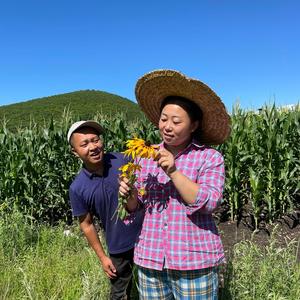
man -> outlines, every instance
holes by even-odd
[[[111,283],[111,292],[110,299],[129,299],[132,278],[133,250],[135,241],[141,227],[142,221],[142,215],[137,214],[133,220],[127,224],[120,219],[112,218],[118,203],[118,182],[119,168],[127,162],[121,153],[104,153],[104,147],[103,142],[100,136],[103,132],[101,125],[94,121],[88,121],[80,121],[73,124],[68,131],[67,139],[75,156],[81,159],[83,163],[83,167],[70,186],[69,193],[73,216],[79,217],[80,228],[100,260],[103,270],[109,278]],[[103,226],[109,255],[106,254],[100,241],[95,227],[93,221],[94,216],[100,220]]]

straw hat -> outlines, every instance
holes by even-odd
[[[190,78],[177,71],[171,70],[155,70],[142,76],[137,82],[135,89],[136,98],[142,110],[151,122],[158,127],[160,115],[160,107],[163,100],[169,96],[178,96],[186,98],[197,104],[203,112],[203,118],[201,126],[201,136],[197,137],[202,143],[215,145],[223,143],[228,137],[230,133],[230,118],[221,99],[216,95],[214,91],[205,84],[198,80]]]

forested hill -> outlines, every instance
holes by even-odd
[[[119,112],[125,113],[128,118],[136,118],[141,112],[137,104],[125,98],[102,91],[90,90],[84,90],[40,98],[14,104],[4,106],[0,106],[0,119],[3,120],[5,118],[8,123],[8,127],[25,127],[31,119],[38,123],[43,124],[53,117],[55,121],[61,117],[63,112],[66,108],[71,111],[73,116],[84,119],[92,118],[98,112],[109,115]]]

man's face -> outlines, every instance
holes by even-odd
[[[82,160],[87,169],[94,170],[103,163],[104,149],[102,140],[99,137],[98,132],[94,129],[90,127],[83,127],[78,130],[72,135],[71,140],[72,150],[74,154]]]

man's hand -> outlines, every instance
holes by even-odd
[[[119,195],[121,195],[123,197],[127,198],[127,200],[126,209],[129,211],[134,211],[137,207],[138,204],[137,199],[137,195],[138,193],[136,188],[132,185],[130,185],[129,179],[125,177],[121,176],[119,178]]]
[[[101,243],[93,222],[93,217],[91,213],[86,214],[79,217],[80,225],[80,227],[87,239],[90,245],[93,249],[97,255],[102,265],[102,267],[104,271],[109,278],[113,278],[117,276],[116,274],[116,270],[110,258],[106,255]]]
[[[120,176],[119,179],[119,194],[124,197],[128,197],[133,187],[130,185],[129,180],[128,178]]]
[[[101,259],[101,261],[102,267],[107,276],[111,279],[112,279],[117,277],[116,270],[110,258],[106,256]]]

